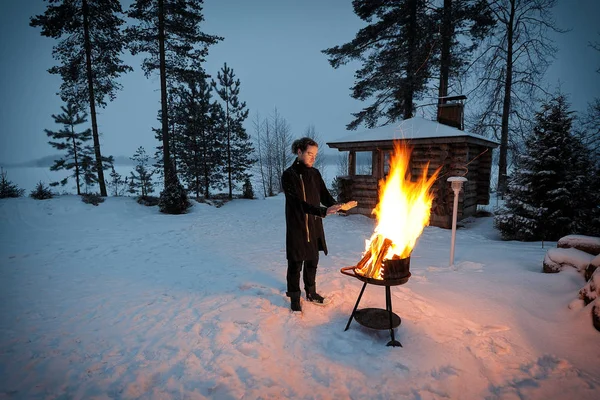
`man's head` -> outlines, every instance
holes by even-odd
[[[318,151],[318,145],[313,139],[306,137],[299,139],[295,140],[292,145],[292,152],[297,156],[299,161],[303,162],[307,167],[312,167],[316,159]]]

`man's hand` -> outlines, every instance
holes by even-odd
[[[336,213],[341,209],[342,205],[343,204],[337,204],[327,208],[327,215],[335,214]]]

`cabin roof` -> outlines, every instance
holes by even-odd
[[[499,143],[483,136],[471,133],[446,125],[420,117],[414,117],[402,121],[397,124],[392,124],[346,135],[339,138],[333,141],[327,142],[327,146],[335,148],[344,147],[343,144],[373,142],[383,142],[406,139],[410,140],[429,139],[439,139],[464,137],[476,139],[477,143],[483,141],[483,143],[490,147],[497,147]]]

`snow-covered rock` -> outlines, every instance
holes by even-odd
[[[594,258],[590,263],[590,264],[587,268],[585,274],[585,278],[587,282],[590,278],[591,278],[593,274],[600,266],[600,254]]]
[[[599,331],[600,331],[600,302],[599,300],[595,300],[595,304],[592,309],[592,318],[594,327]]]
[[[590,254],[595,255],[600,254],[600,237],[587,236],[583,235],[568,235],[563,237],[558,241],[557,246],[559,248],[575,248],[583,251]]]
[[[566,267],[576,268],[578,272],[584,274],[594,257],[594,256],[584,251],[574,248],[552,248],[547,251],[543,263],[543,272],[548,273],[558,273]]]
[[[588,280],[586,284],[579,292],[580,298],[584,300],[585,304],[589,304],[600,296],[600,269],[596,269],[589,280]]]

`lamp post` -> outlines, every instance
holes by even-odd
[[[451,183],[451,187],[454,193],[453,213],[452,226],[451,248],[450,255],[450,267],[454,266],[454,255],[456,232],[459,194],[462,188],[462,184],[468,180],[464,177],[450,177],[446,180]]]

